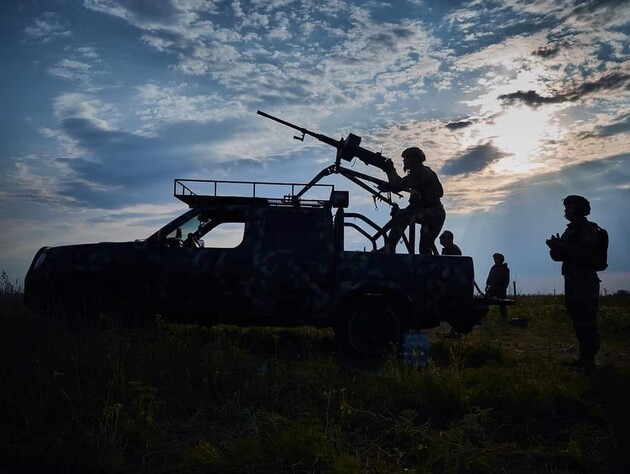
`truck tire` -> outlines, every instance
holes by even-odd
[[[374,358],[383,355],[395,345],[399,345],[404,331],[404,324],[399,307],[391,299],[383,297],[368,297],[360,300],[356,299],[348,305],[341,315],[339,325],[334,329],[342,352],[346,355]]]

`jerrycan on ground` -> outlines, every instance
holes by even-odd
[[[413,367],[423,367],[427,365],[429,358],[429,338],[425,333],[419,332],[408,332],[403,335],[401,346],[401,359]]]

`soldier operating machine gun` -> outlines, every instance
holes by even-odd
[[[421,253],[438,253],[433,242],[441,229],[445,215],[440,215],[441,221],[431,225],[428,237],[423,220],[430,214],[431,209],[423,209],[419,193],[416,185],[425,180],[423,176],[419,176],[416,169],[429,170],[420,163],[414,169],[411,176],[400,178],[395,171],[392,160],[383,156],[380,152],[374,152],[360,146],[361,137],[351,133],[344,139],[335,139],[309,130],[261,111],[258,114],[299,131],[302,135],[293,137],[303,142],[305,136],[309,135],[337,149],[335,163],[325,168],[314,177],[296,196],[298,198],[324,177],[333,174],[340,174],[372,194],[374,199],[383,201],[391,206],[391,219],[372,236],[372,242],[382,236],[386,242],[385,249],[391,253],[395,253],[396,244],[401,237],[409,253],[415,253],[415,223],[422,224]],[[369,175],[352,170],[341,165],[342,161],[352,161],[355,157],[369,166],[374,166],[388,175],[388,182]],[[397,203],[393,202],[391,198],[392,192],[400,197],[399,191],[411,191],[410,206],[401,211]],[[432,171],[426,171],[431,173],[441,192],[441,185]],[[402,153],[406,164],[409,159],[403,154],[410,150],[420,150],[414,147]],[[408,236],[404,235],[404,227],[408,227]],[[376,184],[376,188],[369,186],[366,182]],[[440,207],[439,200],[440,195],[436,198]]]

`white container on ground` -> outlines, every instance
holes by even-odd
[[[401,357],[408,365],[415,367],[423,367],[427,365],[429,358],[429,338],[425,333],[419,332],[408,332],[403,335],[401,347]]]

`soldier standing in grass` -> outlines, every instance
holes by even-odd
[[[487,297],[494,298],[500,298],[505,299],[507,296],[507,290],[510,280],[510,271],[503,255],[499,253],[493,253],[494,264],[491,268],[487,278],[485,292]],[[500,314],[502,318],[507,318],[507,307],[504,305],[500,305]]]
[[[401,178],[396,171],[392,160],[388,159],[384,170],[387,174],[390,185],[397,190],[410,192],[409,206],[401,210],[393,217],[392,226],[388,238],[388,251],[394,254],[398,242],[401,238],[406,227],[411,224],[420,223],[420,254],[439,254],[435,245],[435,240],[439,234],[445,221],[446,215],[441,199],[443,195],[443,188],[435,172],[423,164],[426,159],[424,152],[419,147],[411,147],[404,150],[401,155],[403,159],[403,169],[407,174]]]
[[[590,214],[590,203],[585,197],[570,194],[563,200],[564,208],[564,216],[569,222],[563,236],[553,235],[546,241],[552,260],[562,262],[562,274],[565,280],[565,306],[572,321],[579,345],[579,356],[577,360],[568,364],[587,372],[593,371],[595,356],[600,348],[600,337],[596,321],[600,283],[596,270],[600,256],[599,227],[594,223],[587,220],[586,216]]]

